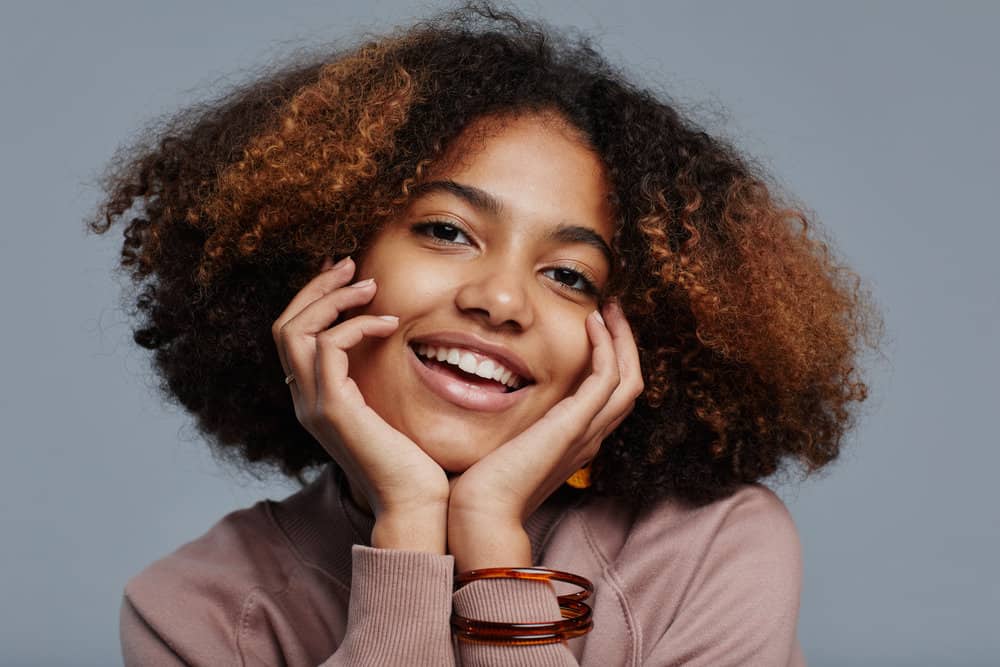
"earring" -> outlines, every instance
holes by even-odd
[[[589,463],[577,470],[577,471],[566,480],[566,483],[573,488],[580,489],[585,489],[591,486],[591,480],[590,475],[591,467]]]

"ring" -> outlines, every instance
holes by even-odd
[[[288,374],[285,378],[285,384],[287,385],[296,380],[293,374]]]

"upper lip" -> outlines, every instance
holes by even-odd
[[[515,373],[525,382],[533,382],[533,376],[526,363],[512,351],[502,345],[485,340],[476,335],[457,331],[444,331],[436,333],[416,336],[409,342],[412,344],[419,343],[461,347],[490,357],[498,361],[509,370]]]

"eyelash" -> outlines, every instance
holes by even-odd
[[[412,226],[412,230],[416,233],[425,236],[433,242],[442,245],[466,245],[450,239],[443,239],[432,235],[433,230],[447,227],[468,238],[468,234],[456,224],[444,221],[429,220],[417,223]],[[583,271],[575,267],[556,266],[545,271],[562,271],[572,273],[578,282],[582,282],[583,287],[576,287],[553,278],[558,287],[564,290],[591,295],[598,296],[599,292],[594,283],[593,279]]]

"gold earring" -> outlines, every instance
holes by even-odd
[[[590,470],[591,471],[590,462],[577,471],[566,480],[566,484],[577,489],[585,489],[591,486]]]

